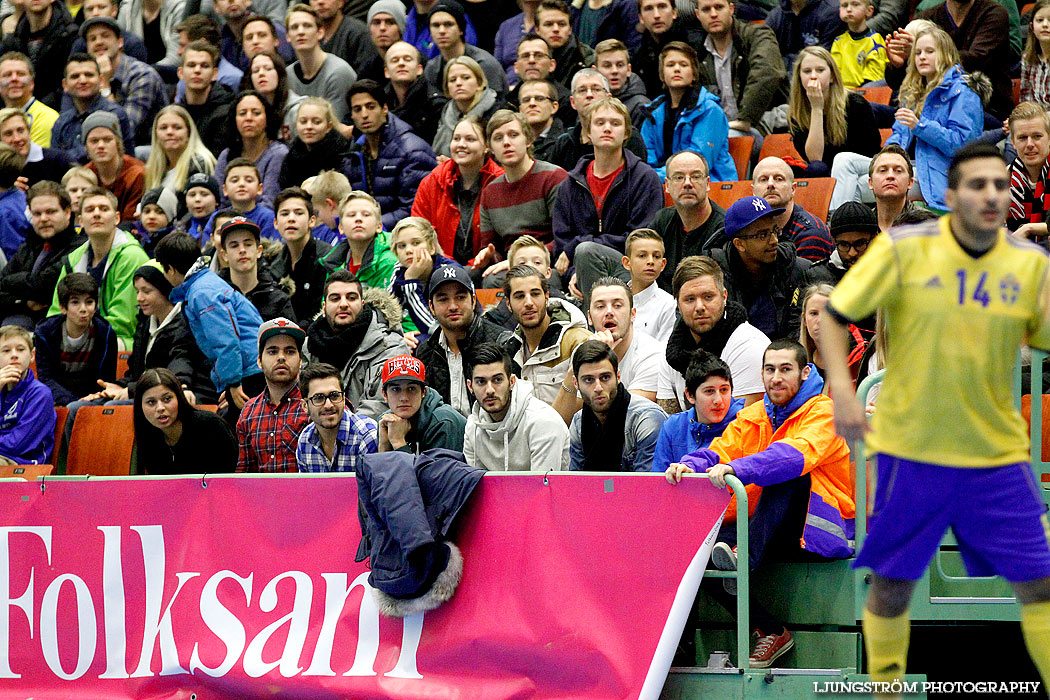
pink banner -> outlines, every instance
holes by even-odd
[[[464,578],[453,600],[437,610],[401,620],[380,618],[367,587],[368,567],[352,560],[360,537],[355,479],[344,475],[57,481],[0,484],[0,698],[180,698],[200,700],[236,698],[471,699],[658,698],[729,495],[698,476],[671,487],[661,475],[495,474],[485,476],[463,517],[457,539],[465,558]]]

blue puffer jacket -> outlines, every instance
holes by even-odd
[[[198,346],[214,364],[211,377],[219,393],[230,387],[240,385],[243,379],[260,372],[257,362],[258,354],[257,338],[262,319],[254,304],[207,268],[207,258],[200,258],[187,273],[185,281],[173,289],[168,298],[174,303],[184,302],[183,310]]]
[[[554,258],[564,251],[572,261],[579,243],[590,241],[606,245],[622,253],[627,235],[633,230],[647,226],[657,211],[663,208],[664,199],[661,181],[655,171],[631,151],[624,150],[625,165],[610,187],[599,218],[593,195],[587,183],[587,169],[594,159],[594,154],[584,156],[559,187],[552,217],[552,227],[555,246]]]
[[[659,97],[649,105],[649,114],[642,123],[641,134],[647,148],[649,165],[655,168],[662,180],[665,176],[664,162],[672,154],[682,150],[690,150],[701,153],[710,165],[712,181],[734,181],[738,179],[736,167],[729,152],[728,139],[728,121],[717,97],[704,87],[694,88],[695,104],[682,110],[674,127],[671,151],[667,153],[664,148],[664,128],[668,98],[666,94]]]
[[[354,145],[354,150],[343,162],[342,170],[348,178],[353,189],[367,191],[377,200],[383,213],[382,219],[384,230],[391,231],[399,220],[409,216],[416,191],[420,183],[437,165],[436,158],[429,144],[415,134],[406,122],[392,114],[387,114],[387,124],[382,127],[379,153],[375,163],[367,163],[365,136],[358,138]]]
[[[894,123],[892,134],[885,144],[896,144],[907,150],[915,138],[915,175],[926,203],[935,209],[948,210],[944,197],[947,187],[947,173],[952,155],[962,145],[980,136],[983,126],[983,111],[980,97],[966,84],[964,71],[957,65],[949,70],[940,84],[932,90],[926,98],[918,125],[911,130],[899,121]]]

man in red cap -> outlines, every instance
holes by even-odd
[[[427,389],[425,382],[425,367],[420,360],[409,355],[399,355],[384,362],[382,370],[383,396],[390,410],[383,414],[379,421],[379,452],[395,450],[418,454],[423,451],[438,448],[462,451],[466,420],[458,411],[443,403],[437,391]]]

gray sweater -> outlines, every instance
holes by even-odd
[[[325,98],[331,103],[337,118],[344,123],[349,113],[346,97],[348,91],[357,78],[356,72],[347,62],[335,55],[330,53],[326,55],[321,68],[311,81],[305,83],[301,77],[299,61],[294,63],[287,70],[287,81],[289,90],[301,96],[315,96]]]

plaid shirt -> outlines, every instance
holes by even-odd
[[[313,421],[299,435],[296,458],[300,472],[355,472],[362,455],[378,452],[377,425],[371,418],[353,413],[345,408],[339,425],[333,459],[329,461],[322,448],[320,436]]]
[[[244,406],[237,424],[238,450],[237,472],[293,473],[298,471],[296,464],[296,445],[300,434],[309,422],[309,418],[302,404],[300,391],[297,383],[284,396],[278,404],[271,403],[268,389],[248,401]]]
[[[152,123],[157,112],[169,102],[163,81],[157,72],[149,65],[125,54],[121,54],[118,66],[114,71],[111,86],[113,93],[112,99],[123,106],[132,130],[138,136],[145,136],[144,142],[150,143]]]
[[[792,216],[785,225],[781,240],[788,240],[795,243],[798,256],[815,262],[826,259],[830,256],[834,248],[833,242],[828,228],[825,223],[802,208],[799,204],[795,201]]]

